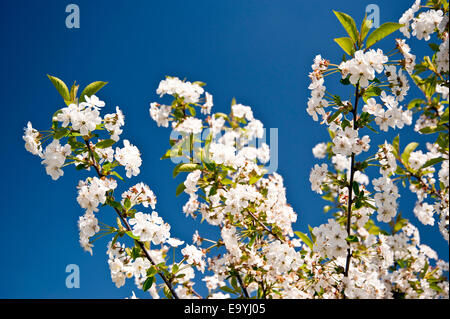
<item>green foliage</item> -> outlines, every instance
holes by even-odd
[[[370,48],[373,45],[384,38],[402,27],[404,25],[397,23],[392,22],[389,22],[382,24],[379,28],[375,29],[368,37],[366,43],[366,49]]]
[[[69,90],[67,86],[62,80],[58,78],[47,74],[47,76],[53,84],[65,101],[69,101],[70,99],[70,95]]]
[[[352,17],[347,14],[340,12],[335,11],[333,10],[334,13],[350,37],[353,43],[357,43],[359,38],[359,35],[355,22]]]
[[[93,95],[98,92],[101,88],[107,84],[109,82],[97,81],[86,86],[80,95],[79,102],[85,102],[85,96],[87,96],[89,97]]]
[[[343,37],[339,38],[335,38],[334,40],[347,54],[351,56],[353,55],[355,51],[353,42],[351,38],[347,37]]]

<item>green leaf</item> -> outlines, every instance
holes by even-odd
[[[121,203],[110,199],[108,199],[107,202],[107,204],[111,206],[120,210],[122,210],[122,206]]]
[[[107,148],[111,146],[115,143],[115,141],[111,139],[106,139],[101,141],[96,144],[95,145],[96,148],[102,149]]]
[[[186,186],[185,187],[184,182],[183,182],[179,184],[176,189],[176,196],[178,196],[185,190]]]
[[[150,289],[153,284],[155,280],[155,278],[153,275],[152,277],[148,277],[143,284],[143,291],[146,291]]]
[[[184,163],[178,167],[178,172],[191,172],[197,169],[201,169],[202,167],[201,165],[193,163]]]
[[[435,43],[430,43],[428,44],[431,49],[436,52],[440,51],[439,50],[439,45]]]
[[[332,115],[327,119],[327,123],[330,123],[334,121],[339,115],[340,114],[342,113],[342,109],[337,110],[333,115]]]
[[[219,288],[221,289],[221,290],[228,293],[234,294],[236,293],[235,290],[234,290],[227,286],[223,286]]]
[[[380,96],[382,92],[381,88],[380,88],[376,86],[370,86],[364,93],[363,98],[364,102],[368,102],[367,101],[370,97],[379,96]]]
[[[448,131],[448,128],[442,125],[438,125],[440,126],[431,127],[427,127],[420,129],[420,132],[424,134],[431,134],[442,131]]]
[[[347,14],[340,12],[335,11],[333,10],[334,13],[339,20],[346,31],[350,37],[353,41],[353,43],[357,43],[358,41],[359,36],[358,31],[356,27],[355,22],[352,17]]]
[[[353,190],[356,196],[358,196],[359,192],[359,184],[355,181],[353,181],[353,186],[352,184]]]
[[[147,275],[148,277],[152,277],[156,275],[157,273],[157,269],[153,264],[147,271]]]
[[[441,157],[437,157],[439,158],[433,158],[427,161],[421,168],[422,169],[436,164],[445,160],[445,158]]]
[[[346,240],[347,242],[352,243],[359,242],[359,241],[358,237],[354,235],[351,235],[347,237]]]
[[[295,231],[294,233],[308,246],[312,251],[313,248],[313,243],[309,237],[305,234],[299,231]]]
[[[375,29],[368,37],[366,43],[366,49],[367,49],[379,41],[397,30],[403,26],[402,24],[392,22],[389,22],[382,24],[379,28]]]
[[[66,102],[66,100],[70,100],[70,95],[69,90],[65,83],[57,77],[51,76],[47,74],[48,77],[51,81],[57,90]]]
[[[123,181],[124,179],[115,171],[111,171],[111,174],[115,175],[117,177],[121,180]]]
[[[354,46],[351,38],[347,37],[342,37],[340,38],[335,38],[334,40],[348,55],[352,56],[354,53]]]
[[[227,178],[223,179],[221,181],[222,184],[227,185],[232,184],[233,182],[233,181]]]
[[[255,175],[257,176],[252,176],[249,181],[249,184],[252,185],[258,181],[262,176],[261,176]]]
[[[97,81],[90,84],[84,88],[80,95],[79,102],[85,102],[85,96],[91,97],[93,95],[97,92],[104,86],[109,82]]]
[[[316,241],[316,237],[313,233],[313,229],[309,224],[308,227],[311,237],[313,243],[317,242]]]
[[[393,140],[392,147],[393,145],[394,152],[393,152],[395,157],[398,157],[400,152],[399,145],[399,135],[397,135]]]
[[[364,41],[365,38],[369,32],[372,25],[372,22],[373,21],[365,19],[367,18],[366,15],[362,23],[361,28],[360,40],[361,42]]]
[[[129,198],[127,196],[124,201],[124,206],[126,210],[127,208],[127,210],[131,208],[131,202]]]
[[[132,234],[132,231],[127,231],[126,234],[133,239],[138,240],[139,240],[139,237],[136,236]]]
[[[64,128],[64,129],[59,130],[54,133],[53,138],[56,139],[61,139],[61,138],[66,136],[69,132],[69,130]]]
[[[410,142],[405,148],[402,155],[401,154],[402,159],[406,165],[408,165],[409,157],[410,157],[410,153],[414,151],[418,146],[419,144],[416,142]]]
[[[413,108],[419,107],[421,104],[425,103],[425,101],[421,99],[417,98],[416,98],[412,100],[408,103],[407,109],[409,110]]]

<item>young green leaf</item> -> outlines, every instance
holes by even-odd
[[[409,162],[410,153],[414,151],[418,146],[419,144],[416,142],[411,142],[406,146],[402,155],[401,154],[402,159],[407,166],[408,160]]]
[[[176,196],[178,196],[185,190],[186,186],[185,187],[184,182],[183,182],[179,184],[176,189]]]
[[[334,13],[339,20],[346,31],[354,43],[358,43],[359,34],[355,24],[355,22],[352,17],[347,14],[340,12],[335,11],[333,10]]]
[[[313,248],[313,243],[309,237],[305,234],[299,231],[295,231],[297,232],[293,232],[311,249],[312,250]]]
[[[362,42],[368,34],[371,28],[372,24],[372,20],[367,20],[366,17],[367,19],[366,15],[363,21],[361,26],[360,41]]]
[[[352,56],[354,53],[354,46],[351,38],[347,37],[342,37],[340,38],[335,38],[334,40],[348,55]]]
[[[439,158],[433,158],[429,160],[423,165],[421,169],[434,165],[445,160],[445,158],[441,157],[437,157]]]
[[[389,22],[382,24],[379,28],[375,29],[368,37],[366,43],[366,49],[370,48],[373,45],[379,41],[397,30],[403,26],[402,24],[392,22]]]
[[[155,278],[153,275],[152,277],[148,277],[143,284],[143,288],[142,286],[143,291],[146,291],[150,289],[153,284],[155,280]]]
[[[111,139],[106,139],[104,140],[103,140],[99,142],[94,146],[97,148],[102,149],[107,148],[111,146],[115,143],[115,141]]]
[[[66,101],[70,100],[70,95],[69,90],[65,83],[57,77],[51,76],[47,74],[48,77],[65,101],[68,100]]]
[[[95,82],[94,82],[85,87],[80,95],[79,102],[85,102],[85,96],[87,96],[89,97],[93,95],[97,92],[104,86],[109,82],[97,81]]]

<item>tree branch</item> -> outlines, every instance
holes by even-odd
[[[85,143],[88,149],[88,151],[90,155],[93,162],[92,165],[95,169],[97,173],[100,178],[104,176],[101,172],[101,170],[98,165],[96,161],[91,148],[88,140],[85,139]],[[178,295],[177,295],[172,286],[172,285],[169,280],[165,277],[163,273],[159,272],[158,273],[158,274],[162,279],[163,280],[170,291],[172,295],[175,299],[179,299]],[[141,249],[144,253],[146,257],[154,267],[156,264],[151,257],[146,249],[144,244],[139,240],[135,240]],[[113,208],[121,220],[125,225],[125,227],[128,231],[132,231],[132,229],[125,217],[122,214],[116,207],[113,207]]]
[[[346,224],[347,235],[350,236],[351,230],[351,216],[352,210],[351,212],[353,202],[352,198],[353,192],[353,185],[355,169],[355,155],[356,154],[352,153],[351,157],[350,178],[348,188],[348,194],[347,217],[347,226]],[[354,106],[352,110],[353,118],[353,129],[356,130],[358,129],[357,122],[357,112],[359,97],[359,82],[356,86],[355,95],[355,99]],[[348,277],[348,273],[349,271],[352,252],[351,252],[350,243],[347,251],[346,264],[345,266],[344,277]],[[344,299],[346,294],[343,294]]]

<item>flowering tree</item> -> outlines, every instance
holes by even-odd
[[[39,132],[29,122],[24,135],[26,149],[41,158],[48,174],[55,180],[62,176],[64,166],[74,164],[76,169],[92,171],[95,175],[79,182],[77,201],[86,213],[79,218],[80,246],[92,253],[93,241],[108,234],[112,239],[106,246],[112,281],[120,288],[132,276],[138,288],[149,292],[154,299],[162,293],[169,298],[448,298],[448,263],[441,260],[431,248],[420,243],[419,230],[398,213],[399,183],[418,195],[414,213],[423,224],[433,226],[437,215],[440,232],[448,242],[449,183],[448,178],[448,4],[435,0],[421,7],[418,1],[401,18],[399,23],[385,23],[370,33],[370,22],[365,19],[359,32],[353,19],[344,13],[334,12],[349,35],[335,40],[346,54],[340,64],[334,64],[318,55],[314,60],[310,77],[311,96],[307,104],[307,112],[327,127],[331,140],[313,147],[314,156],[331,162],[315,165],[310,174],[311,188],[333,204],[324,207],[332,215],[327,223],[314,228],[307,234],[292,230],[298,216],[288,203],[282,177],[264,166],[270,159],[270,149],[266,143],[255,143],[264,136],[264,125],[254,117],[252,109],[233,100],[230,114],[212,113],[213,96],[204,90],[205,83],[183,81],[173,76],[160,81],[156,94],[173,96],[172,102],[166,105],[155,102],[150,104],[150,116],[159,126],[172,128],[170,148],[162,158],[177,163],[172,175],[186,174],[185,180],[175,189],[176,197],[184,193],[189,196],[182,210],[190,218],[204,221],[217,228],[217,238],[206,238],[194,230],[192,245],[171,237],[170,227],[156,212],[146,213],[138,211],[141,207],[155,209],[156,197],[147,185],[140,183],[133,186],[116,200],[114,193],[118,182],[124,180],[118,173],[122,166],[128,178],[138,175],[141,162],[139,149],[125,139],[122,147],[112,148],[120,139],[125,116],[117,106],[115,113],[99,116],[105,104],[94,95],[106,82],[95,82],[87,86],[77,98],[78,86],[74,84],[70,90],[59,78],[49,77],[67,104],[53,115],[51,130]],[[412,142],[401,151],[399,135],[391,142],[386,142],[370,155],[370,131],[400,129],[413,123],[413,112],[420,114],[414,126],[418,134],[428,134],[427,152],[416,151],[420,144]],[[441,43],[429,45],[434,54],[418,64],[405,40],[397,39],[393,50],[387,55],[372,46],[396,30],[428,41],[433,36]],[[333,74],[338,75],[338,83],[349,90],[349,97],[331,94],[326,88],[324,78]],[[99,205],[111,207],[117,216],[117,225],[110,226],[97,221]],[[411,81],[424,95],[413,99],[403,108]],[[209,293],[202,297],[194,288],[199,275]],[[167,259],[169,247],[181,248],[179,261]],[[373,166],[379,168],[379,177],[369,180],[367,173]],[[396,54],[400,54],[400,60],[391,59]]]

